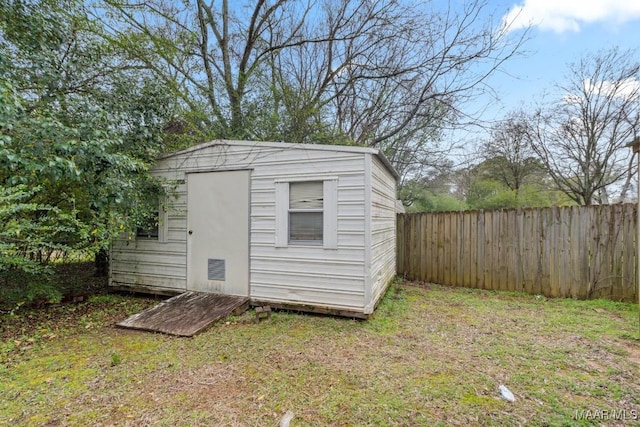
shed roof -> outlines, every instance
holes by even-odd
[[[246,146],[253,147],[257,145],[265,147],[284,149],[317,150],[324,151],[345,152],[363,154],[371,154],[377,156],[396,179],[401,179],[398,173],[393,167],[382,151],[376,148],[352,146],[290,143],[282,142],[250,141],[229,140],[218,139],[207,142],[201,143],[191,147],[177,151],[160,155],[158,159],[165,159],[205,149],[212,146],[221,145]]]

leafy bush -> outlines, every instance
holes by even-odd
[[[14,312],[22,307],[27,307],[38,306],[49,303],[57,303],[62,300],[63,294],[59,287],[54,281],[50,270],[44,270],[37,272],[26,272],[15,269],[0,273],[0,309]]]

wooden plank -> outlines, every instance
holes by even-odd
[[[581,229],[579,245],[580,251],[578,262],[579,262],[579,266],[580,294],[579,298],[589,298],[590,293],[592,276],[590,264],[591,262],[591,233],[594,231],[591,225],[592,219],[592,210],[588,207],[579,207],[578,209],[580,213],[580,231]]]
[[[450,223],[449,227],[450,255],[450,281],[453,286],[460,286],[458,279],[458,268],[457,268],[459,253],[459,237],[458,224],[458,216],[456,212],[449,212]]]
[[[455,212],[454,215],[455,230],[452,238],[455,243],[455,255],[453,267],[455,272],[455,285],[459,286],[463,286],[464,278],[464,271],[462,266],[464,263],[463,255],[464,245],[464,240],[463,217],[462,212]]]
[[[530,263],[529,268],[529,277],[532,279],[528,291],[533,294],[539,294],[539,287],[541,271],[539,264],[540,260],[539,255],[539,251],[541,238],[540,233],[539,214],[538,216],[539,210],[531,209],[530,212],[530,233],[529,240],[530,250],[528,254],[529,257],[528,262]]]
[[[512,276],[510,273],[510,279],[513,280],[513,290],[520,292],[524,292],[523,273],[523,256],[524,245],[523,241],[524,237],[523,222],[524,212],[522,209],[518,209],[515,213],[513,221],[514,221],[513,229],[516,230],[514,237],[513,262],[512,266],[514,273]]]
[[[516,245],[519,235],[519,231],[516,225],[516,219],[517,209],[510,209],[503,221],[503,238],[505,242],[505,266],[506,264],[505,273],[506,289],[509,291],[516,291],[517,272],[516,249]]]
[[[412,237],[415,232],[413,225],[413,214],[408,214],[406,217],[406,222],[405,222],[407,234],[405,235],[406,261],[406,266],[405,273],[407,277],[411,279],[412,269],[412,258],[413,254],[412,252],[411,241]]]
[[[476,211],[476,223],[474,228],[475,232],[475,256],[473,260],[474,261],[475,277],[475,288],[482,288],[484,285],[484,278],[483,274],[484,266],[484,211]]]
[[[412,225],[412,214],[406,214],[404,218],[405,224],[404,246],[405,250],[405,261],[404,274],[407,279],[411,279],[411,255],[412,257],[411,248],[411,236],[413,232]]]
[[[500,210],[500,211],[495,210],[491,212],[491,242],[490,244],[492,248],[491,263],[492,290],[502,290],[501,276],[502,252],[503,249],[500,240],[500,218],[503,214],[504,211]]]
[[[408,215],[403,215],[404,220],[404,225],[405,233],[403,237],[404,262],[403,274],[408,277],[411,268],[410,265],[410,259],[411,255],[410,250],[410,236],[413,231],[411,228],[411,217]]]
[[[551,229],[552,217],[551,209],[547,208],[540,210],[538,220],[539,221],[540,243],[538,252],[539,262],[539,280],[536,294],[544,294],[550,296],[557,296],[557,292],[553,291],[551,287],[551,273],[550,268],[551,258],[553,251],[553,241],[550,234]]]
[[[411,245],[406,248],[410,252],[409,256],[411,268],[413,273],[413,280],[422,281],[424,273],[424,266],[425,250],[423,242],[424,238],[424,231],[422,225],[424,213],[412,213],[410,222],[408,225],[409,233],[411,233],[413,239]]]
[[[581,268],[581,257],[583,251],[581,237],[582,233],[581,210],[576,206],[566,208],[567,216],[567,226],[569,237],[567,247],[566,282],[568,296],[575,298],[580,298],[581,292],[581,288],[585,282],[583,274],[580,270]]]
[[[404,272],[404,265],[403,267],[404,259],[404,234],[405,236],[404,227],[404,216],[400,214],[396,214],[396,275],[402,276]]]
[[[442,219],[443,219],[442,214],[436,213],[434,215],[434,234],[435,238],[434,245],[435,264],[434,269],[434,282],[439,284],[443,284],[443,265],[442,261],[443,255],[443,242]]]
[[[560,254],[559,229],[559,211],[558,207],[552,207],[547,209],[545,232],[546,245],[545,252],[548,256],[549,278],[549,292],[551,296],[556,297],[561,295],[560,290],[561,286],[560,279],[558,258]]]
[[[420,228],[420,220],[421,214],[415,213],[411,215],[411,246],[409,246],[409,250],[411,253],[411,277],[415,280],[420,280],[420,247],[421,243]]]
[[[594,206],[585,207],[588,218],[587,222],[588,226],[587,244],[589,248],[588,268],[589,276],[587,294],[586,298],[592,298],[600,279],[600,237],[597,221],[599,218]]]
[[[160,303],[153,307],[131,316],[116,325],[120,327],[147,331],[160,332],[173,335],[189,337],[201,332],[215,322],[229,315],[237,309],[247,310],[249,301],[248,297],[196,292],[185,292]]]
[[[592,226],[592,211],[591,207],[579,207],[580,215],[581,232],[580,237],[580,248],[581,252],[579,258],[579,270],[581,274],[580,278],[582,279],[581,288],[581,294],[580,298],[589,298],[591,293],[593,275],[591,263],[592,261],[592,234],[595,230]]]
[[[421,250],[420,255],[421,260],[420,267],[420,280],[425,281],[429,281],[429,266],[431,255],[429,248],[429,241],[427,237],[428,230],[427,227],[427,223],[431,215],[427,213],[423,213],[420,217],[420,246]]]
[[[602,296],[603,286],[605,283],[606,272],[604,268],[606,264],[604,259],[605,253],[606,240],[608,235],[608,230],[603,225],[603,212],[599,206],[591,206],[589,209],[592,215],[591,220],[591,248],[592,258],[590,262],[592,274],[590,298],[598,298]]]
[[[432,213],[433,214],[429,214],[429,219],[427,224],[428,230],[428,242],[430,253],[429,281],[433,283],[437,283],[437,269],[438,265],[437,252],[437,215]]]
[[[612,267],[612,263],[615,234],[613,216],[616,213],[608,206],[599,206],[602,211],[603,221],[604,221],[601,227],[605,230],[605,238],[603,242],[603,272],[601,297],[606,298],[610,298],[612,293],[614,272]]]
[[[411,234],[413,231],[411,227],[411,215],[405,215],[404,220],[405,234],[403,238],[403,243],[405,253],[404,256],[404,268],[403,272],[408,278],[411,270],[411,266],[410,238]]]
[[[429,277],[430,272],[429,271],[432,254],[430,249],[429,242],[429,224],[431,213],[422,213],[420,219],[419,225],[420,227],[420,232],[421,258],[420,275],[421,281],[428,282],[430,278]]]
[[[507,237],[507,230],[509,219],[509,210],[502,210],[494,222],[494,226],[497,230],[499,250],[500,255],[498,259],[498,281],[500,284],[500,290],[505,291],[509,291],[509,239]]]
[[[529,292],[530,287],[531,275],[528,259],[530,249],[531,251],[530,237],[531,233],[530,220],[530,209],[523,209],[520,218],[520,224],[521,232],[519,254],[519,262],[521,266],[521,273],[520,292]]]
[[[484,211],[484,231],[483,248],[484,252],[483,269],[483,289],[493,290],[493,257],[492,230],[493,226],[492,215],[492,211]]]
[[[434,281],[439,284],[445,284],[443,278],[443,274],[444,266],[443,261],[444,245],[443,238],[444,240],[443,225],[443,214],[439,213],[434,213],[434,224],[436,240],[435,241],[435,248],[434,248],[436,256],[435,274]]]
[[[419,267],[421,259],[420,258],[420,232],[419,228],[420,220],[420,214],[411,214],[411,227],[412,231],[411,236],[411,244],[410,248],[411,254],[411,276],[412,280],[419,280]]]
[[[539,258],[540,236],[538,214],[539,210],[531,209],[528,212],[528,238],[527,245],[528,249],[527,254],[528,272],[529,282],[526,289],[528,293],[535,294],[539,293],[539,286],[541,271],[539,264],[540,259]]]
[[[407,219],[407,233],[405,237],[406,241],[407,259],[406,265],[406,269],[405,273],[407,278],[414,281],[413,274],[413,258],[414,254],[413,251],[412,242],[413,236],[415,232],[414,225],[414,214],[407,214],[406,221]]]
[[[623,300],[623,261],[624,257],[623,224],[623,212],[621,204],[611,205],[612,208],[610,221],[611,227],[611,255],[610,259],[611,271],[611,288],[609,297],[615,301],[619,301]]]
[[[562,297],[566,297],[570,296],[567,268],[569,261],[568,257],[569,223],[568,214],[569,216],[569,209],[565,207],[560,207],[556,213],[556,226],[557,230],[555,231],[557,235],[556,242],[558,246],[557,257],[554,261],[556,265],[555,271],[559,289],[559,293]]]
[[[462,246],[463,246],[462,253],[462,259],[460,265],[463,277],[462,282],[464,287],[471,287],[471,277],[472,249],[471,222],[471,214],[467,212],[462,212],[461,215],[463,225]]]
[[[251,306],[268,306],[271,308],[303,313],[312,313],[326,315],[337,316],[355,319],[368,320],[372,315],[361,312],[344,309],[333,308],[324,306],[318,306],[305,304],[280,302],[276,302],[265,300],[251,300]],[[382,299],[381,297],[376,304],[376,308]]]
[[[613,278],[615,274],[612,267],[612,262],[615,236],[614,223],[613,217],[614,213],[610,206],[597,206],[601,212],[602,221],[600,227],[603,234],[602,247],[603,251],[602,256],[601,279],[600,286],[601,284],[600,298],[610,298],[614,284]]]
[[[447,285],[452,285],[455,283],[452,279],[452,255],[451,257],[452,249],[452,240],[451,236],[452,230],[452,226],[451,219],[452,215],[449,213],[442,213],[443,221],[443,257],[442,261],[443,267],[443,283]]]
[[[637,281],[636,277],[637,269],[635,264],[636,260],[635,254],[637,249],[636,242],[636,222],[637,216],[635,204],[625,204],[623,210],[623,222],[622,226],[623,232],[624,249],[623,264],[623,297],[625,301],[634,302],[638,301],[636,292],[637,286]]]

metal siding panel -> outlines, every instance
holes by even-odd
[[[329,180],[324,181],[323,196],[324,202],[323,227],[324,229],[323,244],[324,249],[337,249],[338,239],[338,200],[337,196],[338,186],[338,180]]]
[[[271,283],[264,284],[256,280],[253,284],[251,297],[261,301],[267,301],[287,303],[309,304],[333,308],[346,309],[354,311],[363,311],[363,295],[357,292],[347,291],[340,289],[334,289],[329,292],[325,288],[312,289],[308,289],[300,287],[293,287],[283,281],[277,281],[283,285]]]
[[[288,149],[270,146],[236,146],[224,145],[208,146],[163,159],[154,167],[152,173],[167,180],[179,181],[188,179],[185,172],[242,169],[252,169],[251,181],[250,246],[251,297],[267,300],[293,302],[362,310],[364,306],[364,209],[365,201],[363,160],[366,153],[323,150]],[[273,243],[275,239],[275,179],[302,178],[306,176],[338,176],[337,199],[337,249],[297,247],[276,248]],[[186,184],[176,186],[177,196],[169,211],[169,241],[182,248],[176,253],[186,261]],[[118,277],[131,281],[134,276],[139,283],[153,284],[153,276],[145,269],[134,274],[121,272]],[[183,279],[168,278],[162,279],[163,287],[168,279],[185,287],[186,267]],[[152,263],[156,252],[145,252],[144,259]],[[160,261],[168,261],[162,255]],[[315,258],[305,262],[304,258]]]
[[[371,272],[373,292],[371,304],[375,304],[380,297],[387,284],[396,274],[395,258],[396,232],[396,216],[395,212],[396,190],[396,180],[378,158],[373,158],[372,179],[372,264]]]
[[[372,185],[372,155],[368,153],[364,158],[364,233],[365,254],[364,255],[364,299],[365,311],[373,304],[372,299],[373,290],[372,271],[372,237],[371,233],[372,225]]]
[[[114,271],[111,281],[111,286],[123,286],[132,287],[141,286],[155,288],[158,290],[174,290],[178,291],[186,289],[186,279],[169,277],[160,275],[153,276],[147,274],[143,275],[135,273],[125,273]]]

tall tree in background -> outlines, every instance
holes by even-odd
[[[608,203],[608,193],[614,184],[625,183],[630,186],[630,176],[635,171],[632,152],[625,145],[631,141],[640,124],[640,66],[636,51],[622,51],[615,48],[586,56],[579,61],[569,66],[569,76],[566,82],[557,86],[565,95],[552,105],[539,109],[533,118],[531,135],[534,149],[542,161],[558,188],[579,204]]]
[[[480,92],[484,81],[506,60],[515,54],[527,33],[516,39],[507,38],[508,32],[490,20],[483,21],[487,5],[477,0],[466,3],[459,13],[446,5],[384,0],[330,0],[295,2],[280,0],[261,0],[241,2],[195,0],[182,2],[163,0],[138,1],[108,0],[106,10],[100,9],[106,2],[96,2],[96,15],[110,26],[112,39],[173,88],[182,101],[192,109],[203,109],[216,136],[228,138],[284,140],[292,142],[350,143],[382,148],[402,175],[418,174],[422,166],[435,163],[449,147],[434,147],[442,129],[456,120],[460,103]]]
[[[482,156],[485,160],[487,172],[496,180],[517,194],[524,184],[539,181],[541,177],[542,167],[532,146],[528,118],[525,112],[521,110],[509,113],[506,118],[495,125],[491,132],[491,139],[482,145]]]
[[[147,189],[154,185],[146,171],[161,147],[160,133],[171,112],[167,108],[166,91],[146,73],[133,66],[95,34],[101,31],[84,13],[82,1],[41,0],[37,1],[0,0],[0,272],[7,269],[37,270],[52,254],[81,249],[97,250],[108,242],[111,235],[128,226],[127,220],[134,220],[146,211]]]

